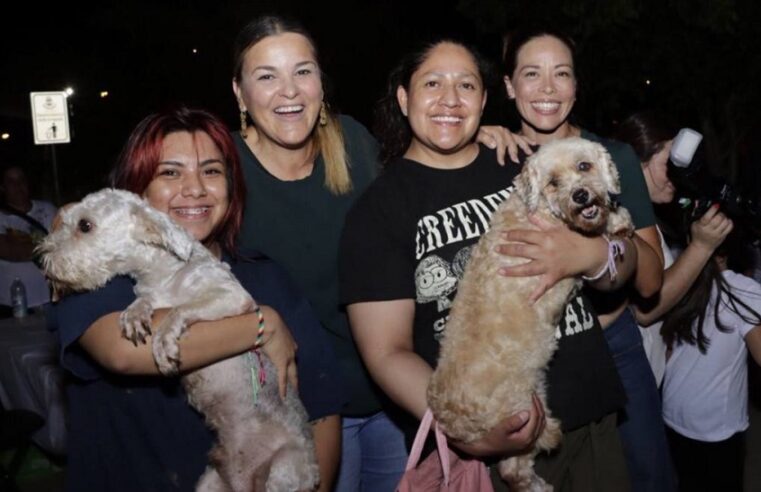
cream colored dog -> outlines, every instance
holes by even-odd
[[[107,189],[86,196],[81,202],[65,210],[59,228],[45,239],[40,247],[46,273],[53,283],[69,290],[83,291],[100,288],[116,275],[129,275],[136,280],[136,299],[122,314],[120,319],[123,335],[134,342],[143,341],[150,332],[151,317],[154,309],[172,307],[159,326],[153,328],[152,351],[158,368],[165,374],[176,374],[180,367],[179,339],[189,325],[199,320],[215,320],[252,311],[256,303],[232,274],[228,265],[220,261],[181,227],[133,193]],[[242,354],[187,373],[182,378],[191,405],[204,415],[207,422],[217,433],[218,441],[210,453],[210,465],[196,486],[199,491],[247,491],[288,492],[315,489],[319,479],[313,441],[305,410],[293,388],[289,388],[285,401],[279,397],[275,366],[261,353],[261,365],[256,355]],[[269,380],[259,390],[255,403],[252,393],[252,372],[264,368]]]
[[[556,348],[555,330],[566,305],[581,282],[575,278],[562,279],[533,304],[527,298],[538,287],[539,277],[504,277],[497,272],[500,267],[524,263],[525,259],[504,256],[495,252],[495,247],[504,241],[499,234],[510,229],[537,229],[527,220],[530,213],[549,221],[566,223],[569,228],[588,236],[605,235],[610,238],[632,235],[633,228],[628,211],[613,202],[610,195],[620,193],[617,170],[609,155],[601,145],[578,138],[569,138],[546,144],[530,158],[514,182],[514,191],[493,215],[490,228],[474,249],[458,289],[442,341],[438,365],[428,388],[428,404],[446,435],[465,442],[477,440],[507,417],[532,406],[532,393],[536,393],[546,407],[545,369]],[[514,490],[544,491],[553,490],[533,470],[534,456],[541,450],[549,450],[557,446],[561,439],[560,422],[547,414],[546,426],[531,452],[501,460],[499,472]]]

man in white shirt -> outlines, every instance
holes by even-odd
[[[3,168],[0,183],[0,190],[2,197],[0,204],[0,314],[4,317],[10,314],[10,286],[15,278],[20,278],[26,288],[27,304],[30,308],[44,305],[50,301],[49,288],[42,272],[32,260],[34,247],[37,241],[46,235],[56,213],[56,207],[48,202],[31,199],[28,181],[24,171],[20,166],[12,165]]]

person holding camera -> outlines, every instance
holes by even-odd
[[[749,348],[756,362],[761,361],[761,330],[758,331],[761,287],[751,280],[729,269],[732,259],[742,258],[744,253],[722,246],[734,227],[733,221],[720,211],[720,204],[712,204],[704,214],[690,224],[688,245],[675,261],[663,242],[666,267],[661,294],[635,306],[636,319],[642,328],[644,344],[658,384],[663,383],[663,413],[669,445],[681,490],[742,490],[744,451],[743,446],[744,432],[748,425],[747,400],[747,353]],[[667,173],[675,132],[663,123],[663,119],[651,111],[630,116],[619,127],[617,137],[631,145],[641,160],[651,200],[657,205],[673,202],[676,190]]]
[[[664,281],[659,295],[635,304],[635,316],[640,326],[645,349],[658,386],[662,384],[666,363],[666,346],[660,334],[663,318],[687,292],[696,280],[716,249],[724,240],[733,228],[733,221],[720,211],[718,204],[714,204],[699,218],[690,225],[690,242],[678,258],[674,259],[660,232],[665,264]],[[641,112],[630,116],[618,126],[616,137],[631,146],[641,161],[650,199],[655,204],[667,204],[673,201],[677,188],[668,177],[668,161],[676,131],[664,123],[665,118],[654,112]]]

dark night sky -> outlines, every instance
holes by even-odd
[[[70,101],[73,143],[56,146],[63,200],[70,200],[103,185],[103,179],[131,129],[142,117],[168,104],[180,102],[210,109],[232,125],[237,124],[237,108],[231,93],[231,45],[236,32],[246,21],[263,12],[285,13],[299,18],[316,37],[323,65],[333,84],[332,104],[368,125],[389,68],[417,39],[444,34],[464,35],[490,57],[495,58],[499,51],[499,36],[473,21],[467,10],[480,2],[463,0],[358,2],[340,1],[197,1],[124,0],[120,2],[99,2],[92,6],[63,8],[60,4],[28,3],[20,6],[20,12],[0,17],[0,132],[11,132],[11,140],[0,141],[0,162],[22,161],[37,178],[38,194],[51,196],[50,147],[33,145],[29,97],[31,91],[61,90],[70,85],[77,91]],[[664,97],[656,91],[614,89],[604,111],[586,112],[597,116],[591,128],[601,130],[612,117]],[[651,76],[644,67],[637,80]],[[101,100],[99,92],[107,89],[109,96]],[[634,75],[621,70],[621,77],[629,79]],[[534,2],[538,13],[544,2]],[[494,108],[488,113],[493,117],[500,112]],[[620,45],[621,53],[632,48]]]

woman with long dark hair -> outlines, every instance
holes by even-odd
[[[761,285],[732,268],[733,259],[749,258],[747,247],[738,233],[732,233],[717,250],[684,297],[664,319],[662,334],[670,350],[663,386],[663,414],[681,491],[742,491],[745,455],[744,440],[748,424],[748,351],[757,365],[761,362]]]
[[[621,142],[602,138],[584,129],[573,120],[572,113],[579,91],[574,41],[561,32],[543,26],[529,27],[514,32],[507,40],[504,55],[505,83],[509,99],[513,101],[521,120],[520,133],[533,139],[539,144],[573,136],[577,136],[601,143],[609,152],[619,171],[621,183],[620,201],[631,213],[636,229],[634,238],[638,254],[637,270],[632,284],[641,297],[650,297],[656,294],[661,286],[663,273],[663,259],[654,215],[638,160],[629,147]],[[612,296],[593,295],[594,304],[600,313],[600,322],[626,392],[627,404],[620,414],[619,427],[633,490],[671,490],[671,475],[664,431],[659,419],[660,412],[658,392],[650,370],[637,325],[626,299],[626,292]],[[552,243],[550,237],[540,233],[527,233],[522,239],[537,247]],[[533,261],[512,270],[519,273],[541,273],[541,263]],[[521,246],[507,246],[510,251]],[[510,240],[520,240],[511,234]]]
[[[355,204],[347,219],[341,245],[341,298],[346,304],[355,338],[367,367],[383,390],[415,419],[420,419],[426,411],[426,388],[436,362],[451,303],[471,248],[487,229],[490,215],[510,193],[512,180],[521,169],[517,165],[499,166],[492,152],[474,141],[486,98],[488,66],[476,52],[457,42],[441,41],[424,46],[405,57],[389,76],[386,92],[379,105],[378,126],[386,169]],[[627,486],[625,464],[615,428],[615,411],[623,402],[623,393],[597,320],[585,298],[579,295],[570,302],[558,329],[559,345],[549,376],[549,405],[556,416],[578,433],[565,435],[565,443],[575,451],[569,461],[574,477],[541,475],[557,487],[571,480],[582,490],[621,490]],[[506,419],[474,443],[452,443],[466,453],[487,459],[521,453],[541,432],[544,425],[543,407],[537,400],[532,407]],[[564,246],[539,257],[552,278],[597,274],[608,259],[607,246],[603,238],[587,238],[562,227],[552,231]],[[607,275],[593,282],[595,288],[612,289],[622,286],[633,273],[637,257],[633,243],[626,239],[627,254],[618,263],[620,276],[614,284]],[[592,449],[599,449],[605,460],[598,468],[590,469]],[[553,399],[571,403],[563,408],[553,407]]]

